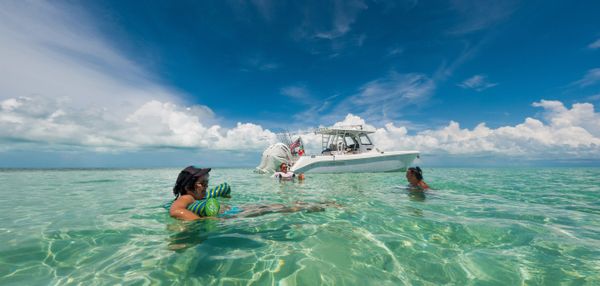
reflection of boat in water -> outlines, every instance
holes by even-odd
[[[302,147],[300,152],[296,153],[295,148],[302,143],[301,139],[296,140],[295,142],[287,145],[280,143],[276,144],[268,148],[272,148],[278,144],[279,148],[291,155],[291,160],[285,160],[284,158],[289,156],[278,156],[281,158],[280,162],[286,162],[292,165],[291,171],[295,173],[348,173],[371,172],[389,172],[405,170],[419,155],[419,151],[383,151],[376,148],[368,135],[375,132],[373,131],[364,130],[360,124],[355,126],[323,128],[316,129],[315,133],[322,135],[322,150],[320,155],[304,155]],[[265,159],[269,156],[266,150],[263,154],[263,161],[256,170],[265,170],[260,166],[264,166]],[[270,165],[276,166],[276,163]]]
[[[319,128],[315,132],[322,135],[322,150],[321,155],[300,156],[292,166],[291,171],[298,173],[303,173],[307,172],[316,173],[340,173],[363,172],[387,172],[405,170],[419,155],[419,151],[381,151],[375,147],[368,135],[375,132],[364,130],[361,125],[339,128]]]

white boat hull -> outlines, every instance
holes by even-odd
[[[304,156],[300,157],[296,163],[292,166],[291,171],[295,173],[352,173],[375,172],[392,172],[405,170],[419,155],[419,151],[396,151],[384,152],[372,151],[367,153],[353,154],[325,155],[318,155]]]

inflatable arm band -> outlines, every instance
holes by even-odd
[[[217,216],[220,208],[219,202],[215,199],[218,197],[224,197],[228,198],[231,197],[231,187],[226,182],[209,189],[207,193],[206,199],[201,200],[197,200],[186,208],[199,216]],[[168,210],[171,206],[173,202],[171,201],[163,206]]]

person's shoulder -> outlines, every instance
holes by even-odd
[[[174,202],[174,203],[177,202],[181,203],[190,204],[194,202],[195,200],[193,196],[191,195],[186,194],[178,197]]]

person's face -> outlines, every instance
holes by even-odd
[[[288,168],[286,164],[282,164],[280,168],[281,170],[281,172],[287,173],[287,168]]]
[[[209,181],[209,175],[207,174],[197,179],[194,185],[195,190],[193,195],[196,200],[203,199],[206,195],[206,191]]]
[[[419,182],[419,181],[416,176],[412,170],[407,170],[406,174],[406,178],[409,183],[415,185]]]

